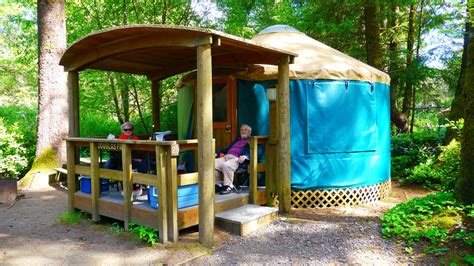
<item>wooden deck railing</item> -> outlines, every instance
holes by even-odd
[[[99,221],[101,213],[99,209],[100,189],[100,177],[123,182],[123,213],[118,215],[124,222],[125,229],[128,231],[132,216],[132,206],[133,202],[132,191],[133,183],[137,183],[157,187],[159,207],[157,216],[150,216],[158,218],[159,236],[162,243],[167,241],[178,242],[178,186],[197,184],[199,181],[197,172],[182,174],[177,174],[177,161],[180,151],[198,150],[198,140],[162,141],[109,140],[94,138],[67,138],[68,195],[68,207],[71,212],[75,209],[74,195],[78,189],[77,175],[86,175],[91,177],[90,209],[93,221]],[[275,188],[275,182],[270,175],[274,166],[274,145],[267,137],[259,136],[250,138],[251,159],[248,170],[250,175],[249,203],[257,205],[257,177],[259,172],[266,172],[266,187]],[[142,151],[154,153],[156,162],[156,170],[154,174],[132,172],[132,150]],[[122,171],[102,168],[99,162],[99,150],[114,150],[122,152]],[[77,151],[79,147],[89,147],[91,160],[89,165],[80,164]],[[266,162],[259,165],[257,157],[259,144],[266,145]],[[267,194],[267,202],[271,203],[271,197]]]

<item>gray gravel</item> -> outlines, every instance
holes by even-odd
[[[245,237],[234,236],[223,246],[216,248],[212,254],[203,256],[189,262],[188,264],[294,264],[317,265],[351,264],[364,265],[388,265],[411,264],[434,265],[438,264],[438,258],[431,255],[419,254],[406,255],[403,245],[383,239],[380,232],[380,223],[377,217],[379,213],[372,213],[368,216],[353,216],[357,211],[364,208],[347,208],[336,213],[322,210],[316,210],[311,213],[295,212],[289,217],[281,217],[276,221],[265,227]]]
[[[418,191],[400,190],[395,187],[392,198],[368,206],[315,210],[294,210],[288,217],[279,217],[276,221],[245,237],[235,236],[219,230],[215,230],[216,247],[210,255],[203,255],[209,251],[198,244],[198,233],[192,230],[180,231],[180,242],[175,244],[158,245],[152,248],[144,244],[122,236],[116,236],[108,230],[108,226],[99,224],[83,223],[74,226],[58,223],[57,218],[65,209],[67,202],[67,194],[63,190],[51,188],[43,190],[19,192],[25,197],[13,205],[0,204],[0,265],[133,265],[180,264],[184,262],[188,264],[279,264],[331,265],[338,264],[382,265],[413,264],[438,264],[438,258],[415,253],[409,256],[403,252],[404,246],[381,238],[379,217],[383,212],[397,203],[422,194]]]

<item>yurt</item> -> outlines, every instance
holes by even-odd
[[[290,124],[291,168],[291,198],[292,208],[315,208],[366,203],[379,200],[387,195],[390,189],[390,79],[387,74],[313,39],[292,27],[284,25],[275,25],[263,30],[252,39],[255,43],[293,52],[298,54],[290,68]],[[269,135],[269,111],[272,105],[271,94],[277,84],[277,67],[268,65],[254,65],[243,71],[236,71],[221,82],[227,90],[226,95],[234,98],[226,108],[236,113],[235,121],[229,120],[233,129],[244,123],[251,125],[254,135]],[[183,138],[191,138],[193,125],[192,105],[193,100],[192,82],[185,82],[179,91],[178,108],[179,123],[178,127],[179,135]],[[216,98],[214,104],[216,109],[224,101]],[[215,86],[214,91],[219,95],[219,86]]]

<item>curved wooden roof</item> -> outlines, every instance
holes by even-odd
[[[212,44],[212,61],[213,67],[247,67],[253,64],[263,64],[278,65],[282,56],[290,56],[290,63],[296,54],[256,43],[249,40],[208,29],[161,25],[132,25],[109,29],[90,34],[72,44],[66,51],[60,60],[60,64],[64,66],[65,71],[80,71],[86,69],[93,69],[145,75],[152,79],[160,79],[180,73],[196,69],[196,47],[201,45]]]

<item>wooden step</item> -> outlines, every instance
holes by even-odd
[[[278,209],[276,208],[254,205],[249,204],[238,208],[218,213],[215,216],[215,225],[233,234],[244,236],[266,225],[275,220],[278,216]]]

